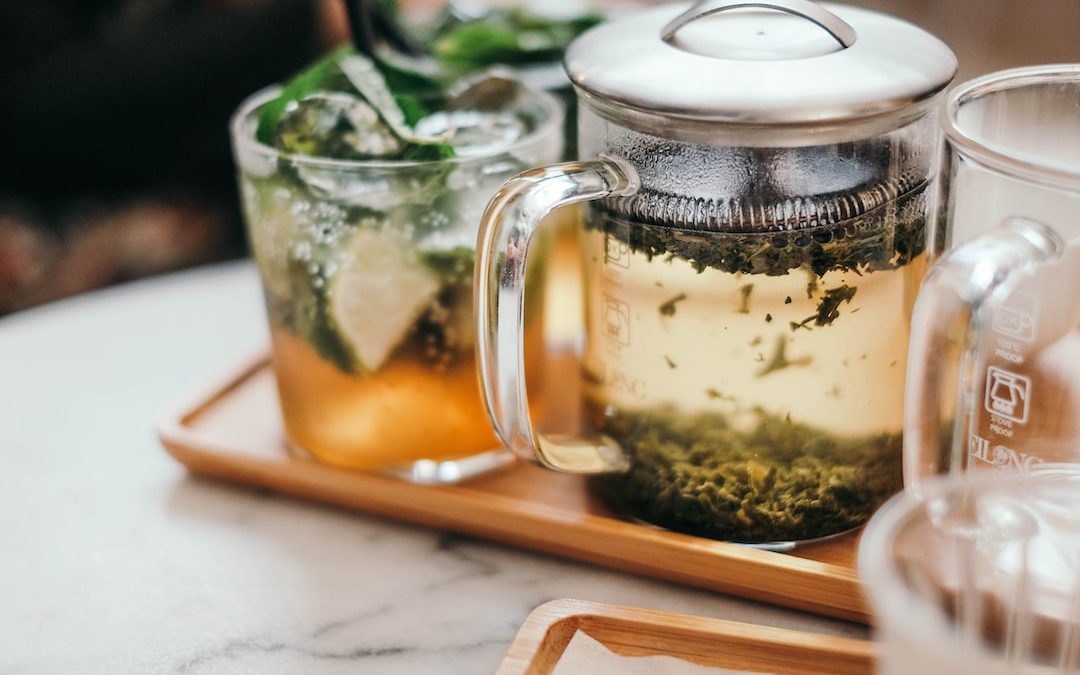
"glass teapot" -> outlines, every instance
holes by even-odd
[[[976,468],[999,468],[1025,471],[1043,463],[1080,462],[1080,65],[1054,65],[1005,71],[979,78],[954,89],[945,104],[946,162],[950,178],[941,199],[940,241],[956,245],[929,273],[918,300],[912,335],[905,429],[905,482],[915,487],[927,476]]]
[[[909,311],[925,267],[927,189],[934,169],[934,100],[955,74],[956,59],[942,42],[911,24],[868,10],[799,0],[666,5],[597,27],[571,44],[564,62],[579,99],[579,148],[590,159],[526,171],[503,185],[488,206],[481,226],[475,282],[479,369],[487,410],[500,439],[520,456],[554,470],[591,474],[597,494],[617,513],[671,529],[714,538],[782,547],[855,528],[901,484],[901,412]],[[581,242],[585,300],[584,403],[587,432],[573,438],[538,435],[530,421],[523,377],[523,273],[535,227],[551,209],[586,201]]]

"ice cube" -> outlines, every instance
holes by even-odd
[[[328,200],[348,206],[361,207],[374,212],[385,212],[401,203],[406,192],[387,174],[369,170],[357,170],[351,171],[335,168],[301,164],[296,165],[296,175],[313,197],[320,200]]]
[[[424,118],[418,122],[416,128],[419,133],[434,135],[449,133],[450,142],[459,156],[479,156],[497,153],[501,149],[508,147],[528,133],[528,128],[524,120],[512,112],[486,112],[478,110],[454,110],[435,113]]]
[[[403,144],[367,102],[351,94],[334,92],[313,94],[289,105],[281,117],[276,130],[275,144],[278,149],[287,153],[338,159],[365,159],[391,156],[400,152]]]
[[[476,243],[475,232],[467,228],[448,228],[435,230],[423,237],[417,244],[417,249],[425,255],[436,256],[460,250],[472,250]]]

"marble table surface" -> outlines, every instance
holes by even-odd
[[[166,408],[216,378],[267,342],[255,269],[233,262],[119,287],[0,319],[0,675],[63,673],[289,674],[376,673],[492,673],[530,609],[548,600],[566,596],[851,636],[866,636],[858,626],[575,563],[475,539],[416,527],[192,477],[165,453],[154,436],[154,421]]]

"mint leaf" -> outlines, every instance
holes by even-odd
[[[576,36],[602,21],[602,15],[592,13],[566,20],[545,18],[518,8],[509,10],[494,10],[482,19],[472,22],[451,25],[439,35],[434,44],[434,56],[447,65],[462,71],[501,63],[508,64],[536,63],[558,61],[569,44]]]
[[[414,127],[418,122],[430,113],[418,97],[408,94],[395,94],[394,98],[404,117],[406,124]]]
[[[395,94],[406,95],[411,95],[428,102],[437,102],[442,96],[444,90],[450,82],[444,82],[420,70],[420,66],[409,63],[407,59],[399,59],[388,56],[379,60],[378,67],[388,86]]]
[[[505,63],[519,61],[523,49],[516,34],[509,27],[476,23],[460,25],[437,40],[434,45],[434,50],[437,57],[459,67],[475,67],[481,64]]]
[[[372,61],[359,55],[352,55],[341,60],[338,66],[358,93],[372,106],[382,120],[398,138],[408,144],[401,155],[405,159],[439,159],[454,156],[453,148],[448,144],[446,135],[434,136],[425,136],[417,133],[410,123],[400,97],[396,98],[383,75]],[[416,98],[412,100],[406,99],[409,116],[414,116],[420,112],[418,106],[419,102]],[[422,149],[426,146],[432,146],[428,149]]]
[[[457,155],[450,143],[444,143],[424,144],[411,144],[406,146],[401,154],[401,159],[411,161],[432,161],[452,158]]]
[[[292,78],[283,88],[278,97],[264,105],[261,110],[255,135],[259,142],[273,146],[277,124],[288,105],[317,91],[328,90],[341,90],[342,76],[337,64],[342,59],[355,52],[351,45],[343,45]]]

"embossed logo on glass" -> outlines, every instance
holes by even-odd
[[[993,322],[994,330],[1000,333],[1022,341],[1032,341],[1035,336],[1035,328],[1037,324],[1038,304],[1037,298],[1030,294],[1015,291],[994,313]]]
[[[1018,423],[1026,423],[1030,406],[1031,382],[1030,378],[990,365],[987,372],[984,406],[988,412]]]
[[[604,304],[604,333],[606,337],[623,345],[629,345],[630,341],[629,331],[630,325],[630,308],[626,303],[605,294],[603,298]]]

